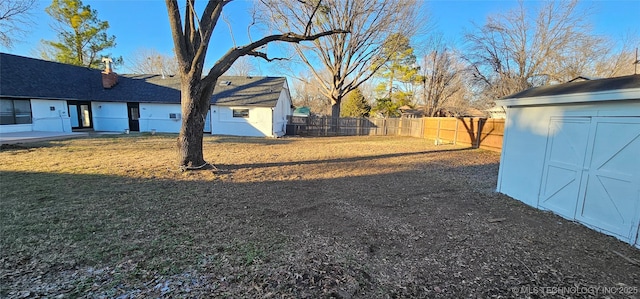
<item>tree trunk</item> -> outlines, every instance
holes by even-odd
[[[338,131],[338,126],[340,115],[340,103],[341,102],[332,100],[331,111],[331,132],[333,132],[337,133]]]
[[[177,144],[179,157],[179,165],[186,170],[191,170],[207,168],[208,163],[203,159],[203,134],[205,122],[205,116],[209,107],[210,93],[203,92],[199,86],[192,81],[182,85],[181,99],[182,105],[182,124]]]

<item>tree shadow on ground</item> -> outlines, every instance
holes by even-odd
[[[236,136],[214,135],[209,136],[205,136],[204,143],[228,143],[251,144],[275,145],[282,144],[289,144],[295,142],[295,138],[277,138],[255,137],[242,137]]]
[[[476,150],[472,148],[456,148],[454,149],[433,150],[414,152],[408,152],[388,154],[383,154],[366,156],[362,156],[346,158],[325,159],[282,162],[258,163],[236,164],[217,164],[215,165],[222,169],[226,169],[231,171],[246,168],[254,168],[277,167],[296,165],[313,165],[331,163],[345,163],[364,162],[388,158],[417,156],[435,154],[447,152],[454,152]]]

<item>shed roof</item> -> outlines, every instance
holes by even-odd
[[[140,74],[118,75],[118,84],[109,89],[103,89],[102,84],[102,75],[100,70],[8,54],[0,52],[0,96],[7,97],[77,100],[118,102],[176,103],[180,103],[180,78],[176,76],[165,76],[149,74]],[[219,78],[214,90],[211,100],[211,104],[226,106],[252,106],[275,107],[282,91],[286,86],[286,79],[282,77],[260,77],[224,76]]]
[[[502,106],[514,106],[544,104],[554,104],[619,100],[636,99],[640,99],[640,75],[631,75],[619,77],[593,80],[568,82],[563,84],[545,86],[528,89],[497,100],[496,104]]]

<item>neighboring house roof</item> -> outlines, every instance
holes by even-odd
[[[307,117],[311,115],[311,109],[310,107],[302,106],[304,107],[299,107],[294,110],[293,112],[293,116]]]
[[[629,75],[629,76],[592,80],[580,81],[576,81],[562,84],[545,86],[528,89],[505,97],[499,100],[512,99],[533,97],[562,95],[579,93],[596,92],[634,88],[640,88],[640,75]]]
[[[0,96],[7,97],[97,101],[118,102],[175,103],[180,103],[180,78],[176,76],[165,76],[148,74],[128,75],[118,75],[118,83],[110,89],[104,89],[102,85],[102,75],[100,70],[2,53],[0,53]],[[286,82],[285,77],[258,77],[224,76],[219,78],[214,90],[211,100],[211,104],[226,106],[250,106],[275,107]]]
[[[584,81],[600,79],[600,78],[584,76],[578,76],[566,82],[568,83],[573,82]]]

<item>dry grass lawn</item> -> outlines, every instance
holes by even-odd
[[[216,165],[220,171],[178,172],[176,165],[175,136],[122,135],[40,143],[6,147],[0,150],[0,298],[143,298],[154,297],[189,298],[216,297],[249,298],[417,298],[603,297],[603,293],[573,293],[533,292],[534,287],[618,288],[627,291],[610,297],[637,298],[640,281],[640,267],[629,262],[640,257],[638,250],[621,242],[494,192],[500,154],[451,146],[435,146],[423,139],[378,137],[291,138],[273,139],[222,137],[205,137],[205,158]]]

